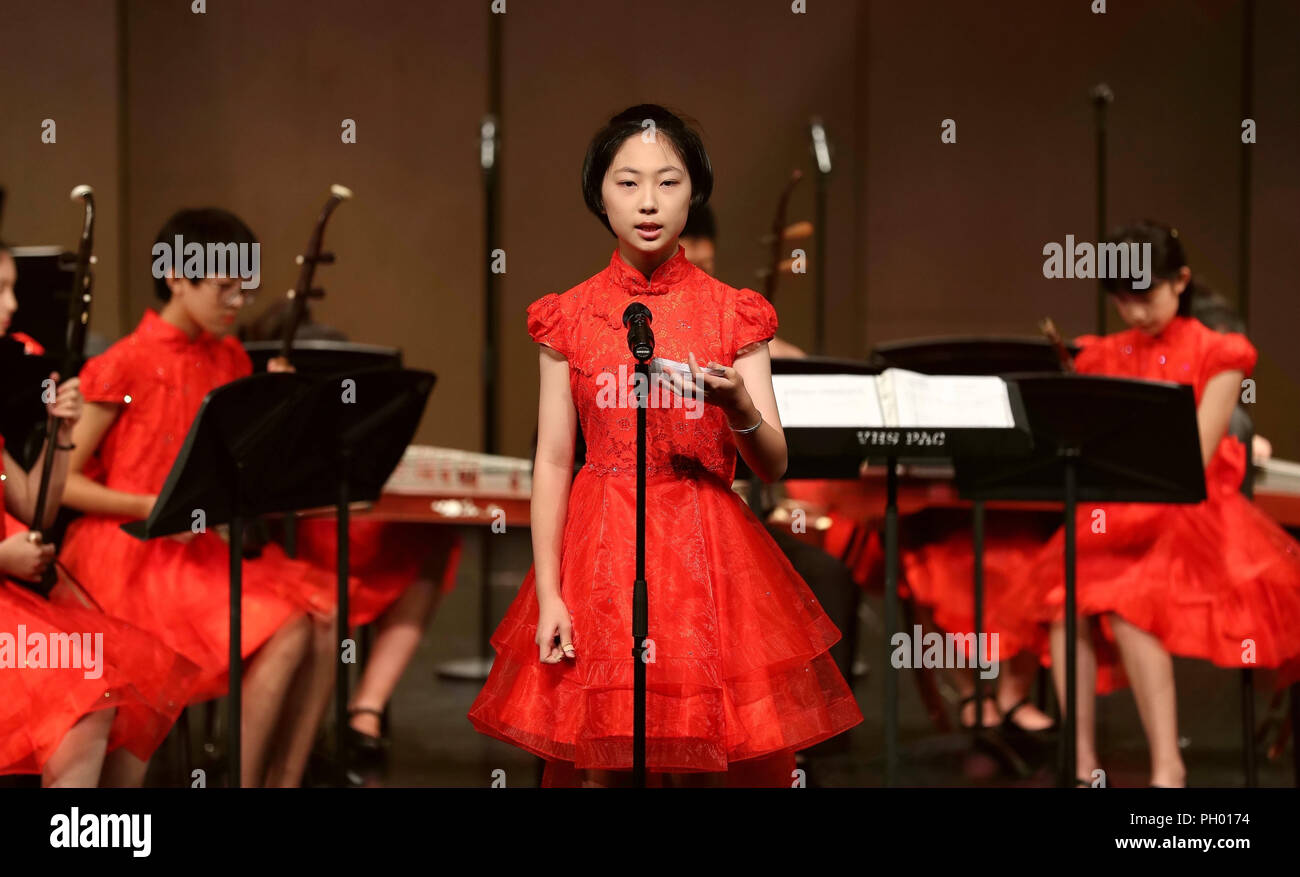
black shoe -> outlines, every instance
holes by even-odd
[[[358,731],[349,723],[344,732],[344,741],[349,767],[361,771],[383,770],[387,767],[391,745],[390,738],[383,736],[375,736]],[[369,713],[382,716],[382,710],[362,707],[349,709],[348,714],[349,718],[358,713]]]

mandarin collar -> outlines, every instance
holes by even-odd
[[[1133,330],[1135,337],[1142,346],[1154,345],[1167,345],[1175,342],[1175,341],[1194,318],[1179,316],[1175,317],[1158,335],[1150,336],[1138,329]]]
[[[209,346],[219,342],[218,338],[202,328],[198,335],[193,339],[181,328],[165,320],[152,308],[147,308],[136,331],[143,337],[180,346],[196,345]]]
[[[648,282],[642,273],[624,260],[616,247],[611,258],[609,269],[612,281],[631,295],[661,295],[670,291],[677,285],[684,281],[694,266],[686,259],[684,247],[679,244],[675,254],[656,268]]]

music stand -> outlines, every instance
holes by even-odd
[[[378,500],[383,487],[402,458],[421,421],[428,398],[437,380],[431,372],[382,366],[365,370],[346,370],[318,380],[299,405],[300,416],[293,428],[300,440],[292,443],[307,451],[300,473],[316,482],[323,500],[329,491],[336,510],[337,562],[337,635],[340,645],[349,638],[349,596],[350,502]],[[341,659],[336,665],[336,764],[340,786],[345,783],[347,767],[344,750],[349,682],[347,666]],[[310,494],[307,484],[302,486],[303,496]]]
[[[787,478],[859,479],[862,460],[886,465],[884,666],[891,664],[891,639],[897,631],[899,608],[897,589],[899,575],[898,526],[898,465],[901,461],[956,457],[1012,457],[1028,455],[1032,442],[1016,384],[1012,380],[1005,383],[1013,426],[1009,428],[857,427],[795,427],[783,425],[788,447]],[[885,785],[895,785],[898,769],[898,678],[896,673],[885,673],[884,688],[885,746]],[[778,374],[875,375],[879,368],[865,363],[816,358],[782,360]]]
[[[371,438],[367,427],[374,416],[388,412],[396,403],[373,395],[380,387],[360,372],[346,377],[357,381],[357,413],[335,411],[331,417],[323,400],[332,396],[334,409],[346,408],[334,382],[291,373],[257,374],[213,389],[205,398],[148,519],[121,525],[124,531],[142,540],[192,530],[195,511],[202,511],[204,527],[229,523],[230,591],[230,641],[228,756],[231,786],[240,785],[242,655],[241,650],[242,539],[244,522],[251,517],[322,507],[347,494],[359,501],[376,499],[397,460],[379,447],[374,455],[355,455],[351,465],[336,473],[339,447],[355,450],[357,441]],[[329,421],[337,431],[332,442],[320,442],[316,430]],[[340,541],[341,559],[346,564],[346,529]],[[346,609],[346,575],[344,566],[342,585]],[[386,375],[407,375],[403,372],[382,370]]]
[[[324,376],[346,371],[384,367],[401,368],[403,364],[401,349],[395,347],[330,340],[294,340],[292,362],[297,373],[318,376]],[[269,359],[280,355],[281,341],[247,341],[242,344],[253,363],[254,374],[265,371]]]
[[[1062,728],[1059,739],[1059,784],[1074,785],[1077,753],[1075,736],[1077,700],[1076,637],[1076,507],[1078,502],[1198,503],[1207,499],[1193,387],[1187,385],[1096,376],[1092,375],[1007,375],[1018,384],[1035,450],[1022,460],[954,459],[958,492],[965,499],[1064,502],[1065,576],[1066,698],[1061,706]]]
[[[907,339],[877,345],[869,360],[879,368],[901,368],[927,374],[974,375],[999,375],[1035,373],[1061,373],[1061,363],[1053,346],[1044,338],[954,336]],[[982,630],[984,601],[984,535],[985,513],[984,501],[976,499],[972,504],[974,631],[977,643]],[[983,711],[983,677],[978,672],[974,676],[974,702],[975,720],[971,730],[975,741],[1024,776],[1029,771],[1022,757],[995,739],[984,734]],[[1063,345],[1071,355],[1077,354],[1079,346],[1068,342]]]

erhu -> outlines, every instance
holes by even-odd
[[[75,261],[73,287],[70,295],[68,323],[60,379],[65,380],[77,371],[83,358],[90,315],[93,287],[93,238],[95,211],[93,189],[88,185],[80,185],[71,190],[70,199],[82,201],[84,208],[83,226]],[[62,419],[50,414],[46,426],[46,444],[37,498],[28,538],[35,543],[43,540],[42,532],[49,496],[49,488],[52,478],[58,433]],[[55,565],[51,564],[47,569],[41,584],[47,593],[56,577]]]
[[[330,188],[330,196],[323,207],[304,253],[295,260],[300,267],[296,285],[287,294],[290,304],[290,311],[284,327],[280,356],[287,360],[290,356],[296,332],[306,316],[309,300],[313,298],[321,298],[325,295],[323,289],[312,287],[316,265],[321,264],[331,264],[335,261],[333,253],[321,252],[325,227],[334,210],[340,203],[353,197],[351,189],[335,183]]]

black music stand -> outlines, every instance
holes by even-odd
[[[294,341],[292,364],[297,374],[316,377],[377,368],[401,368],[403,363],[400,348],[332,340],[298,340]],[[242,343],[253,364],[253,374],[265,372],[269,360],[280,355],[283,343],[277,341],[248,341]],[[288,512],[283,519],[283,539],[285,552],[292,557],[297,556],[297,514]]]
[[[356,380],[356,411],[328,411],[347,408],[335,382],[290,373],[258,374],[215,388],[204,400],[148,520],[124,524],[121,529],[142,540],[191,530],[195,511],[202,510],[206,527],[229,523],[230,589],[230,641],[228,756],[231,786],[239,786],[242,700],[241,616],[243,527],[250,517],[323,507],[345,496],[361,501],[376,499],[396,460],[380,446],[373,455],[355,454],[358,442],[372,438],[368,424],[409,403],[406,397],[381,399],[378,395],[383,383],[358,372],[344,377]],[[386,370],[381,373],[395,376],[402,389],[427,377],[423,374]],[[346,625],[346,566],[340,571],[343,596],[340,615]],[[336,430],[334,442],[318,442],[324,423]],[[353,454],[350,464],[336,472],[341,447]],[[340,544],[341,560],[346,565],[346,503]],[[403,452],[410,434],[401,436]]]
[[[143,540],[192,530],[196,512],[202,511],[204,528],[229,523],[230,604],[228,765],[230,786],[240,786],[242,655],[242,564],[244,523],[262,514],[306,507],[286,492],[282,479],[295,469],[295,456],[279,435],[312,380],[294,374],[260,374],[240,379],[213,390],[205,397],[148,519],[121,525],[124,531]]]
[[[26,246],[14,248],[11,252],[14,259],[18,277],[17,293],[22,305],[15,314],[10,328],[11,332],[22,332],[38,340],[55,363],[61,363],[67,351],[67,340],[69,305],[73,290],[76,254],[58,246]]]
[[[298,339],[293,342],[292,363],[297,373],[315,376],[323,376],[345,371],[385,367],[401,368],[403,364],[401,349],[395,347],[330,340],[306,340]],[[252,362],[254,374],[265,370],[268,360],[280,355],[282,344],[277,341],[250,341],[242,343]]]
[[[1061,373],[1061,363],[1054,347],[1044,338],[954,336],[907,339],[877,345],[869,360],[879,368],[901,368],[927,374],[970,375],[999,375],[1037,373]],[[974,679],[974,701],[975,721],[971,729],[975,743],[1022,776],[1031,772],[1022,755],[984,733],[982,677],[976,672]],[[984,535],[985,513],[984,501],[977,499],[972,504],[974,631],[977,640],[982,631],[984,600]],[[1072,356],[1078,353],[1078,346],[1067,342],[1064,346]]]
[[[39,455],[43,443],[47,416],[45,404],[42,400],[42,383],[51,373],[60,371],[62,365],[57,358],[46,354],[27,354],[22,343],[8,336],[2,336],[0,340],[0,375],[5,375],[0,385],[0,433],[4,438],[5,447],[16,462],[26,470],[30,470]],[[63,381],[67,376],[59,375]]]
[[[1024,459],[1009,462],[955,458],[956,481],[960,495],[965,499],[1064,502],[1065,576],[1066,698],[1061,705],[1062,725],[1059,740],[1059,784],[1074,786],[1077,754],[1075,733],[1077,701],[1076,656],[1076,507],[1078,502],[1196,503],[1207,499],[1193,387],[1187,385],[1082,375],[1009,375],[1018,384],[1036,450]]]
[[[884,666],[891,664],[891,640],[898,627],[899,604],[897,590],[899,571],[898,528],[898,464],[903,461],[953,457],[992,458],[1026,456],[1032,448],[1032,439],[1015,382],[1006,382],[1013,427],[1001,428],[833,427],[784,427],[788,450],[787,478],[859,479],[862,460],[886,465]],[[885,748],[885,785],[895,785],[898,771],[898,674],[886,672],[884,686]],[[875,375],[881,370],[875,365],[822,358],[782,360],[778,371],[774,363],[774,374],[836,374]]]
[[[437,378],[430,372],[382,366],[365,370],[346,370],[318,380],[302,401],[290,434],[290,444],[306,451],[300,474],[315,484],[301,484],[301,495],[321,500],[310,505],[335,504],[337,543],[337,635],[340,645],[349,638],[349,594],[350,502],[379,500],[382,489],[412,441]],[[335,720],[336,726],[335,751],[339,785],[345,785],[347,767],[344,750],[349,682],[347,666],[341,659],[336,666]]]

